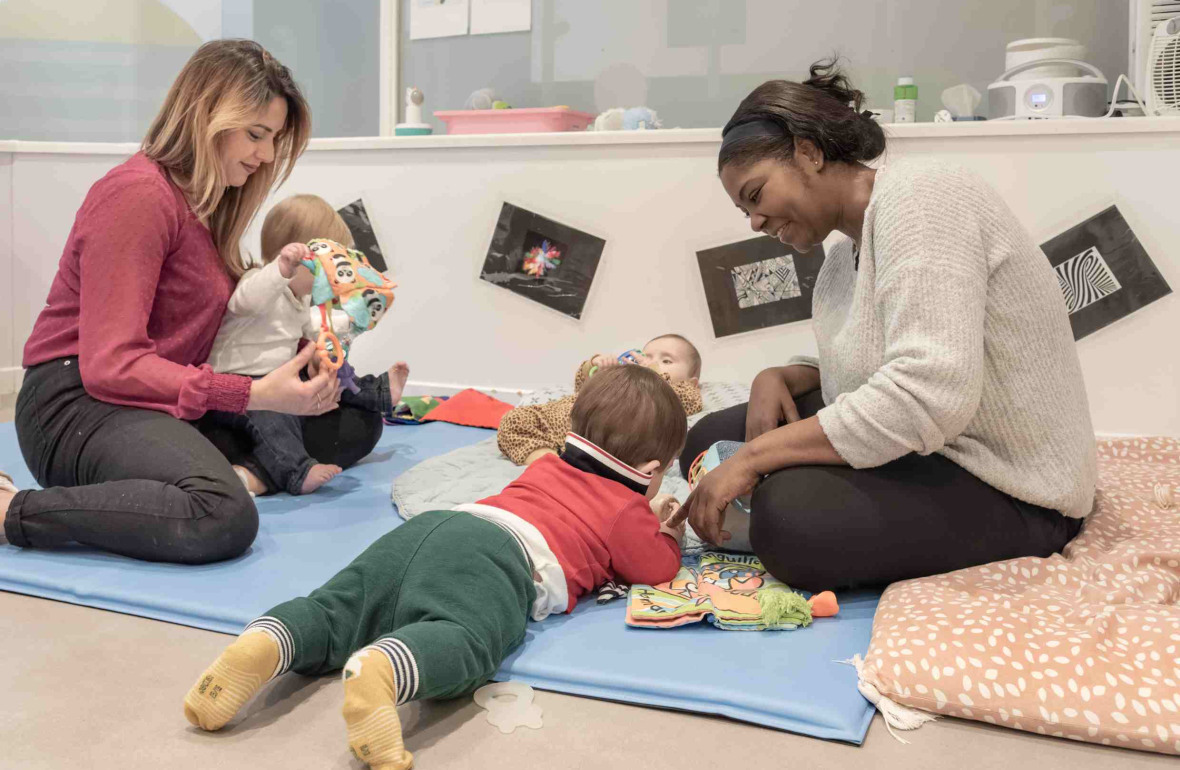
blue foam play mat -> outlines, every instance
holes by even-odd
[[[573,613],[530,624],[526,643],[506,661],[498,678],[518,679],[541,689],[722,716],[814,736],[860,744],[867,731],[873,709],[857,691],[855,669],[836,662],[867,651],[878,593],[841,594],[841,614],[796,632],[725,632],[704,624],[665,630],[627,628],[623,600],[599,606],[586,599]],[[231,633],[279,602],[310,591],[334,574],[376,538],[402,522],[390,503],[390,484],[394,477],[422,460],[488,437],[487,431],[441,423],[388,427],[374,454],[314,495],[295,498],[284,495],[258,499],[261,527],[252,548],[239,559],[212,565],[186,566],[141,562],[77,547],[38,551],[0,544],[0,589]],[[0,468],[12,473],[19,487],[34,484],[22,461],[12,424],[0,425]]]

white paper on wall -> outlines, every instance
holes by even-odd
[[[468,30],[469,0],[412,0],[410,7],[410,39],[414,40],[466,35]]]
[[[470,20],[470,35],[489,34],[522,31],[529,31],[531,27],[531,0],[470,0],[471,5]]]

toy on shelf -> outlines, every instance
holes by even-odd
[[[395,125],[395,136],[428,135],[433,133],[433,126],[423,121],[422,106],[424,99],[423,91],[415,87],[409,87],[406,92],[405,115],[405,121]]]
[[[482,88],[472,93],[468,98],[464,106],[464,110],[468,110],[511,109],[511,105],[506,101],[498,98],[492,88]]]
[[[354,381],[354,371],[346,361],[351,341],[362,333],[375,327],[393,301],[395,284],[372,267],[363,253],[327,239],[315,239],[307,243],[313,257],[302,262],[313,274],[312,304],[319,307],[321,316],[321,329],[316,345],[321,364],[331,370],[337,371],[340,383],[355,393],[359,390]],[[339,309],[349,316],[349,330],[341,340],[332,330],[331,313],[332,309]]]
[[[654,110],[643,106],[625,109],[621,108],[612,108],[600,114],[594,121],[593,130],[598,131],[637,130],[656,129],[662,128],[662,123]]]

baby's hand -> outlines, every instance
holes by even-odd
[[[591,365],[600,369],[606,368],[619,365],[618,359],[608,356],[597,354],[591,360]]]
[[[278,257],[280,274],[288,280],[294,277],[297,269],[305,259],[310,259],[312,255],[309,248],[304,243],[290,243],[283,247]]]
[[[661,494],[655,496],[650,502],[650,506],[653,512],[661,522],[667,521],[680,507],[680,503],[674,495],[668,494]]]

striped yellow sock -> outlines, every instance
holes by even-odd
[[[249,629],[235,640],[200,677],[185,697],[184,713],[189,722],[206,730],[214,731],[224,726],[275,672],[280,659],[280,646],[270,634],[255,629]]]
[[[374,770],[406,770],[414,765],[412,754],[404,748],[400,722],[397,712],[397,685],[390,661],[386,654],[370,646],[355,653],[346,664],[343,675],[345,692],[343,715],[347,725],[350,749],[356,758],[368,764]]]

